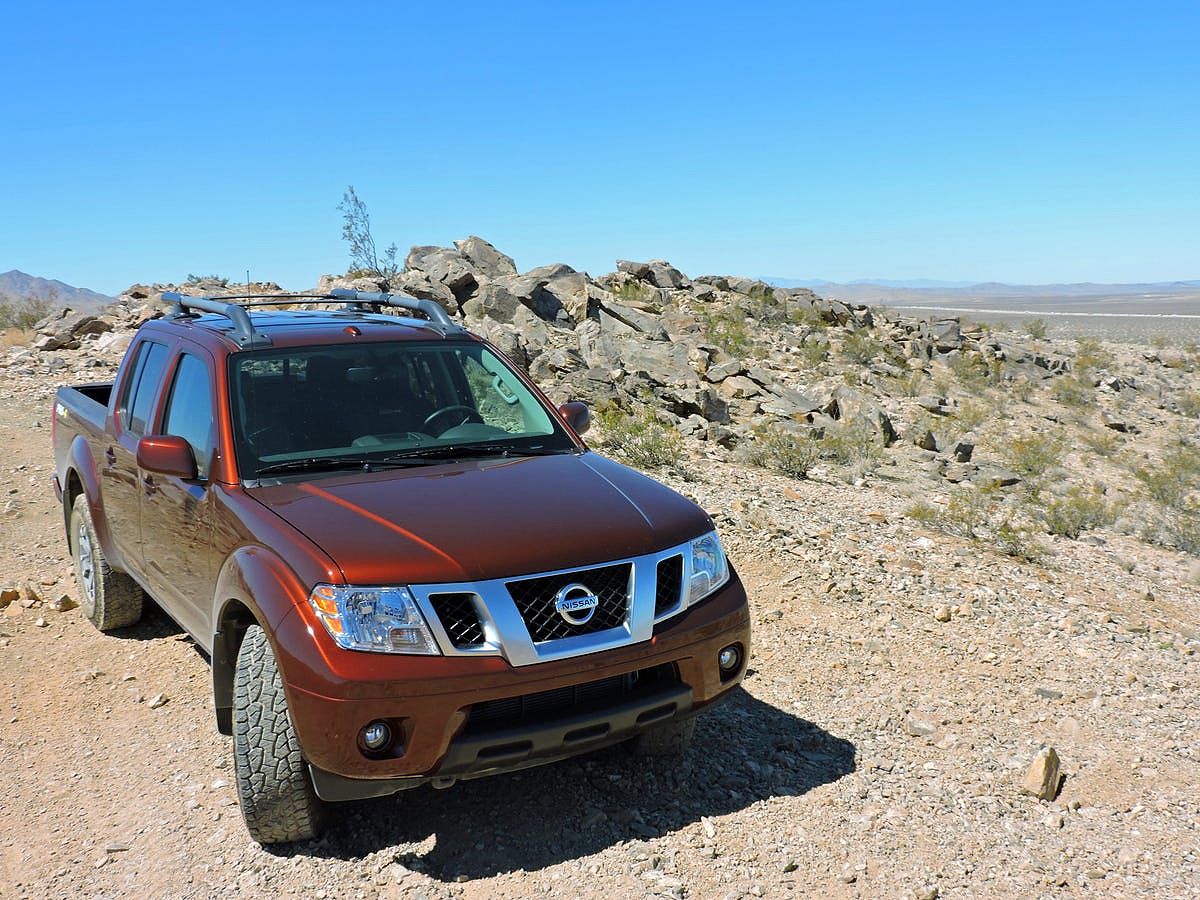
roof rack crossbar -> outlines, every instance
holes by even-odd
[[[421,312],[431,321],[448,329],[457,330],[458,327],[442,306],[435,301],[427,299],[418,299],[410,296],[380,292],[357,291],[347,288],[335,288],[330,291],[330,297],[346,300],[351,303],[375,306],[386,305]]]
[[[187,316],[189,309],[213,313],[226,316],[233,324],[233,338],[243,348],[271,343],[269,336],[255,328],[245,308],[237,304],[209,298],[191,296],[173,291],[163,292],[163,301],[174,302],[173,316]]]

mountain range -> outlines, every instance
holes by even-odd
[[[54,301],[56,304],[78,310],[92,310],[111,303],[114,298],[85,288],[75,287],[59,280],[42,278],[14,269],[0,274],[0,296],[18,300],[33,299]]]

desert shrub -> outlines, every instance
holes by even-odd
[[[992,410],[984,403],[970,400],[966,400],[954,411],[954,417],[959,427],[964,433],[976,429],[992,415]]]
[[[401,272],[403,265],[397,261],[398,247],[394,242],[381,252],[377,251],[376,244],[371,229],[370,217],[366,205],[357,195],[354,188],[349,186],[337,208],[343,217],[342,238],[347,242],[351,261],[350,268],[386,279],[393,278]]]
[[[826,360],[828,356],[829,344],[827,340],[820,335],[812,334],[805,337],[803,342],[797,351],[801,364],[809,368],[815,367]]]
[[[1027,334],[1032,338],[1036,340],[1045,339],[1047,332],[1047,327],[1045,321],[1041,318],[1034,318],[1025,321],[1024,326]]]
[[[1002,371],[998,363],[993,367],[986,358],[974,355],[960,354],[949,362],[949,367],[961,385],[971,391],[977,393],[982,391],[990,384],[998,383],[1001,379]]]
[[[1064,494],[1045,498],[1041,504],[1047,533],[1076,539],[1084,531],[1111,524],[1116,518],[1119,510],[1118,505],[1106,499],[1104,490],[1099,484],[1085,485],[1072,485]]]
[[[1159,333],[1157,333],[1150,336],[1149,343],[1155,349],[1163,349],[1171,344],[1169,336]]]
[[[781,298],[773,289],[761,290],[757,289],[751,294],[746,306],[749,317],[765,325],[774,326],[790,321],[790,317],[785,298]]]
[[[597,418],[602,430],[601,446],[610,451],[623,461],[637,468],[652,469],[678,465],[683,457],[682,439],[678,432],[658,421],[651,407],[645,407],[637,411],[630,412],[613,403],[597,409]]]
[[[1034,383],[1025,375],[1021,375],[1007,382],[1010,395],[1023,402],[1029,402],[1034,392]]]
[[[651,289],[639,281],[625,281],[611,292],[622,302],[632,306],[653,305],[657,297],[657,292],[651,297]]]
[[[221,286],[228,286],[230,278],[214,274],[210,275],[199,275],[189,273],[186,278],[185,284],[194,286],[203,283],[208,282],[217,284]]]
[[[1168,507],[1185,510],[1190,493],[1200,487],[1200,449],[1181,442],[1167,450],[1160,464],[1135,468],[1134,473],[1152,499]]]
[[[850,361],[862,365],[868,365],[875,362],[886,362],[898,365],[904,365],[903,358],[894,344],[879,340],[866,331],[855,331],[846,335],[841,346],[841,355]]]
[[[1142,532],[1142,538],[1150,542],[1200,556],[1200,504],[1193,503],[1182,509],[1160,509],[1147,520]]]
[[[1051,393],[1054,399],[1066,406],[1074,408],[1079,408],[1089,406],[1095,403],[1095,394],[1094,387],[1089,382],[1075,374],[1058,378]]]
[[[820,442],[821,446],[822,456],[844,466],[857,466],[860,470],[867,471],[877,468],[883,457],[881,442],[868,427],[857,424],[839,424],[829,428]]]
[[[1102,457],[1109,458],[1113,456],[1120,447],[1120,440],[1115,433],[1107,428],[1096,430],[1088,429],[1081,432],[1080,441],[1093,452]]]
[[[886,382],[894,392],[907,397],[916,397],[924,393],[927,379],[923,372],[919,370],[913,370],[902,376],[890,378]]]
[[[1039,559],[1043,553],[1035,538],[1035,530],[1029,523],[1019,520],[1004,502],[997,489],[987,488],[963,487],[953,494],[943,508],[921,501],[915,504],[906,512],[909,517],[927,526],[995,548],[1010,556],[1031,561]]]
[[[817,310],[809,306],[798,303],[792,303],[789,308],[788,318],[792,324],[816,330],[824,330],[829,326]]]
[[[1200,391],[1182,391],[1176,399],[1176,406],[1179,413],[1184,416],[1189,417],[1195,417],[1200,416]]]
[[[739,358],[747,355],[752,346],[752,339],[746,323],[745,313],[735,305],[721,310],[711,311],[703,310],[700,314],[706,340],[720,348],[730,355]]]
[[[1064,450],[1061,440],[1054,436],[1043,434],[1034,434],[1026,436],[1013,438],[1001,450],[1002,457],[1015,472],[1027,478],[1038,478],[1052,467],[1058,465],[1062,457]]]
[[[18,298],[0,295],[0,329],[12,328],[23,331],[31,329],[39,321],[51,313],[56,307],[54,300],[46,297]]]
[[[1103,347],[1099,341],[1091,338],[1079,338],[1077,342],[1077,350],[1074,362],[1075,369],[1079,372],[1088,372],[1094,370],[1111,368],[1115,363],[1115,356],[1108,350]]]
[[[756,428],[748,450],[748,458],[751,463],[795,478],[804,478],[821,457],[821,443],[810,436],[776,427]]]

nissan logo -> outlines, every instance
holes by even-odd
[[[577,583],[573,583],[564,587],[557,592],[555,596],[554,608],[566,623],[577,626],[586,624],[592,618],[599,603],[597,595],[584,585]]]

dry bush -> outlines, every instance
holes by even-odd
[[[597,418],[602,431],[600,446],[611,451],[621,460],[636,468],[655,469],[671,466],[679,466],[683,457],[683,441],[678,432],[657,420],[650,406],[633,413],[613,404],[597,409]]]

